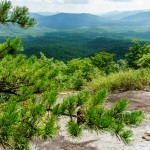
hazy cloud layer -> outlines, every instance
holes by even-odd
[[[64,0],[64,3],[69,4],[88,4],[89,2],[89,0]]]
[[[48,2],[54,4],[88,4],[89,2],[89,0],[40,0],[41,2],[43,1],[44,2]],[[35,0],[33,0],[35,1],[37,1]],[[37,0],[38,2],[39,0]]]
[[[107,1],[118,2],[131,2],[135,0],[109,0]]]
[[[12,5],[26,6],[28,7],[30,11],[35,12],[59,12],[78,13],[87,13],[100,14],[105,12],[116,11],[122,11],[141,10],[150,10],[150,0],[9,0],[14,4]]]

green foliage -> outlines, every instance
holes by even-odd
[[[5,24],[10,23],[8,22],[12,23],[16,23],[20,26],[24,28],[33,26],[37,23],[36,22],[34,18],[30,18],[28,15],[28,8],[24,7],[20,7],[18,6],[13,8],[13,11],[11,11],[12,7],[11,1],[4,0],[0,2],[0,23]]]
[[[114,132],[117,136],[117,137],[122,139],[125,143],[129,143],[131,140],[132,135],[132,131],[130,130],[126,130],[126,125],[136,125],[142,121],[143,119],[144,114],[141,112],[133,112],[129,113],[131,117],[125,117],[123,116],[128,116],[128,112],[126,112],[128,107],[128,103],[127,100],[123,99],[122,100],[118,102],[110,109],[106,109],[104,105],[100,103],[99,103],[97,107],[87,107],[87,109],[85,111],[85,118],[84,116],[85,121],[85,125],[92,130],[96,130],[97,132],[102,131],[110,131]],[[126,118],[130,118],[131,119],[129,124]],[[101,95],[97,94],[94,96],[98,98]],[[100,92],[99,90],[99,93],[103,93],[102,91]],[[104,98],[107,99],[107,97]],[[101,97],[103,97],[102,95]],[[134,114],[136,115],[133,115]]]
[[[49,120],[46,125],[45,125],[43,138],[46,139],[49,137],[51,137],[51,138],[55,136],[53,135],[56,135],[58,131],[57,120],[58,119],[54,116],[51,116],[49,119]]]
[[[113,59],[114,58],[114,54],[110,54],[106,52],[102,52],[98,54],[96,54],[93,58],[92,56],[92,61],[93,65],[94,65],[99,68],[99,69],[103,71],[107,74],[111,72],[113,72],[114,68],[114,65],[115,63]]]
[[[34,26],[35,24],[36,23],[34,18],[30,18],[28,12],[28,8],[24,7],[18,7],[18,6],[14,8],[12,6],[11,2],[6,0],[4,0],[0,2],[0,24],[16,23],[17,24],[23,28]],[[13,54],[17,51],[21,51],[23,50],[23,46],[21,44],[21,39],[19,37],[14,39],[8,38],[6,42],[2,44],[0,44],[0,58],[2,58],[8,54]],[[11,9],[13,8],[13,10]]]
[[[43,93],[42,97],[44,101],[46,106],[48,106],[49,109],[55,104],[58,94],[57,92],[53,91],[49,92],[47,92]]]
[[[128,144],[129,143],[133,140],[131,138],[133,134],[131,130],[127,130],[121,133],[121,138],[124,142]]]
[[[17,104],[16,101],[13,101],[9,100],[9,101],[5,103],[2,110],[1,109],[0,128],[0,141],[3,147],[8,147],[18,149],[29,149],[29,141],[31,140],[32,136],[37,135],[39,131],[38,130],[38,125],[40,117],[41,115],[45,113],[42,111],[43,107],[43,106],[36,104],[33,106],[32,102],[29,106],[29,104],[28,102],[28,106],[22,106]]]
[[[75,122],[68,122],[67,127],[68,132],[72,137],[76,137],[81,135],[82,134],[82,130],[80,126]]]
[[[100,76],[96,78],[90,83],[87,86],[87,88],[93,91],[103,88],[106,88],[111,91],[120,90],[120,91],[135,90],[144,90],[145,86],[150,83],[150,69],[147,68],[147,69],[132,70],[132,69],[127,70],[114,73],[109,74],[111,75],[105,76]]]
[[[86,91],[82,91],[84,92],[80,92],[77,96],[77,106],[81,106],[81,107],[87,102],[89,97],[89,93]]]
[[[150,45],[146,44],[142,46],[140,44],[137,40],[134,40],[133,43],[134,45],[133,46],[129,48],[129,51],[126,55],[126,56],[129,66],[137,69],[138,67],[138,63],[139,59],[141,59],[145,53],[146,56],[149,52],[150,54]]]
[[[80,90],[85,83],[88,82],[92,81],[97,75],[98,69],[94,67],[90,59],[89,58],[81,59],[77,58],[79,59],[74,59],[68,62],[67,65],[66,71],[65,73],[70,76],[70,79],[69,79],[72,84],[73,88],[77,90]]]
[[[94,97],[93,96],[91,103],[92,101],[92,107],[96,107],[98,105],[103,105],[105,103],[107,99],[106,100],[108,93],[106,89],[101,89],[103,90],[98,91]]]
[[[22,54],[26,54],[28,56],[36,55],[39,59],[40,55],[40,52],[42,52],[49,58],[53,57],[58,60],[61,60],[65,62],[78,58],[84,58],[92,56],[94,56],[95,53],[99,53],[105,50],[109,53],[117,54],[116,55],[115,59],[125,59],[124,55],[126,54],[131,43],[130,39],[126,40],[129,37],[125,37],[127,36],[121,38],[120,35],[117,35],[118,33],[112,31],[106,32],[109,30],[106,26],[105,29],[101,28],[93,29],[90,28],[85,30],[65,30],[61,31],[48,28],[41,28],[37,26],[33,28],[29,28],[28,30],[25,30],[21,28],[17,28],[17,26],[9,25],[9,29],[7,26],[0,25],[0,42],[4,42],[8,37],[12,37],[13,38],[17,36],[21,36],[22,38],[23,45],[25,49]],[[93,42],[97,37],[102,37],[97,41]],[[147,29],[146,31],[142,33],[142,36],[145,32],[146,34]],[[119,31],[119,26],[118,29]],[[132,35],[127,35],[130,36]],[[148,38],[147,41],[149,40]]]
[[[4,43],[0,45],[0,121],[0,143],[3,148],[26,150],[30,150],[29,143],[33,137],[40,137],[44,139],[51,138],[57,134],[59,127],[59,119],[63,116],[68,117],[67,130],[70,135],[74,137],[82,135],[82,130],[87,129],[94,130],[98,132],[107,131],[114,133],[118,138],[122,139],[125,143],[129,143],[131,141],[132,131],[126,129],[127,126],[134,125],[138,125],[144,120],[144,113],[140,111],[132,112],[127,112],[127,100],[123,99],[115,104],[112,108],[109,109],[105,107],[106,100],[108,99],[108,92],[106,89],[102,89],[95,94],[94,96],[85,91],[77,93],[77,95],[69,96],[62,101],[57,101],[58,94],[61,90],[72,89],[80,90],[85,84],[92,81],[99,74],[101,74],[101,70],[107,74],[114,70],[114,66],[113,55],[105,52],[96,55],[90,59],[89,58],[83,59],[76,59],[71,61],[66,64],[60,61],[46,58],[42,52],[40,58],[33,56],[28,58],[24,55],[18,55],[14,56],[15,52],[23,49],[20,38],[13,39],[9,39]],[[28,17],[28,9],[25,7],[16,7],[9,11],[12,7],[10,1],[2,1],[0,4],[0,23],[6,24],[7,23],[15,23],[24,28],[32,26],[35,24],[35,20]]]
[[[59,115],[57,116],[66,115],[70,118],[69,119],[67,125],[67,130],[71,136],[76,137],[76,136],[80,136],[82,133],[82,129],[88,129],[93,130],[99,132],[104,131],[108,131],[114,133],[118,138],[123,140],[126,143],[130,143],[132,138],[132,131],[126,129],[126,126],[131,126],[129,125],[135,126],[140,124],[144,118],[144,113],[140,111],[132,112],[127,111],[128,106],[128,102],[126,99],[122,99],[118,102],[111,108],[105,108],[105,104],[108,97],[108,93],[107,90],[103,89],[99,91],[98,91],[94,97],[88,96],[90,95],[85,92],[79,93],[78,95],[72,96],[67,97],[63,102],[58,105],[57,104],[57,108],[63,111],[59,111],[55,112],[56,117],[58,112]],[[84,103],[80,103],[85,99],[87,100]],[[83,105],[79,105],[78,101],[82,101],[79,103]]]
[[[124,121],[125,119],[126,124],[132,124],[130,125],[134,124],[132,125],[138,125],[142,122],[141,121],[144,117],[144,115],[142,111],[134,111],[136,112],[128,113],[123,117],[125,117]],[[131,120],[131,118],[132,118],[132,119]]]
[[[18,51],[23,51],[23,47],[21,43],[21,39],[18,37],[14,39],[8,38],[6,42],[2,44],[0,44],[0,58],[2,58],[7,55],[9,54],[13,54],[13,55]]]
[[[143,58],[141,58],[137,61],[137,65],[140,67],[146,68],[150,68],[150,53],[146,54],[145,54],[141,57]]]
[[[1,12],[0,10],[1,15],[0,18],[1,22],[3,22],[7,20],[8,18],[9,11],[11,8],[11,2],[9,1],[1,1],[0,6],[0,8]]]
[[[122,112],[124,112],[128,107],[128,101],[126,99],[122,99],[121,98],[120,103],[116,103],[112,109],[111,110],[111,114],[116,117],[119,117]],[[119,115],[119,116],[115,116],[118,115]]]
[[[33,56],[29,58],[23,55],[17,55],[16,57],[8,55],[1,59],[0,64],[0,93],[1,97],[0,134],[0,141],[3,146],[18,149],[29,149],[29,142],[33,136],[39,136],[45,139],[49,137],[54,137],[57,133],[59,128],[58,126],[59,122],[58,121],[61,116],[67,116],[69,119],[67,125],[67,129],[70,135],[75,136],[80,136],[82,132],[82,129],[96,130],[97,132],[104,131],[110,131],[115,133],[120,138],[127,143],[130,141],[131,136],[126,129],[126,125],[138,125],[143,120],[144,112],[132,112],[130,113],[126,112],[127,108],[126,101],[122,100],[116,104],[112,109],[106,109],[105,104],[107,99],[108,93],[106,89],[100,90],[93,96],[86,91],[80,92],[76,95],[67,97],[61,102],[57,102],[57,98],[59,91],[73,87],[76,88],[72,83],[73,79],[77,81],[78,79],[75,74],[79,70],[81,73],[82,79],[87,80],[87,75],[91,75],[96,76],[98,70],[92,66],[89,59],[81,60],[74,60],[66,65],[62,62],[46,58],[42,53],[40,59]],[[141,70],[142,78],[145,74],[145,70]],[[123,126],[118,127],[119,123]],[[91,71],[95,69],[95,73]]]
[[[63,85],[59,82],[58,78],[63,75],[63,71],[62,71],[65,66],[59,66],[59,64],[55,63],[52,59],[46,60],[43,58],[38,59],[34,57],[32,57],[28,59],[23,55],[18,55],[17,57],[9,56],[4,57],[0,63],[1,72],[0,77],[0,81],[2,81],[8,83],[9,86],[10,87],[6,87],[2,86],[3,90],[8,90],[8,93],[11,92],[18,94],[19,90],[23,95],[23,92],[25,96],[27,94],[27,90],[29,92],[38,93],[46,91],[50,89],[61,89]],[[14,91],[9,91],[9,88],[13,88],[14,85]],[[24,89],[26,86],[27,85],[28,90],[26,89]]]
[[[114,64],[114,68],[116,72],[120,71],[124,71],[129,69],[128,62],[125,60],[121,59],[119,60]]]

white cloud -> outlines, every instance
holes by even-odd
[[[89,0],[64,0],[64,3],[69,4],[88,4],[89,2]]]
[[[41,1],[50,3],[55,4],[60,4],[64,3],[64,0],[41,0]]]
[[[24,5],[28,7],[30,11],[35,12],[40,12],[44,11],[49,12],[70,12],[79,13],[83,12],[88,13],[99,13],[111,11],[122,11],[135,10],[146,9],[150,9],[150,4],[149,0],[11,0],[14,5],[18,5],[22,6]]]
[[[34,0],[31,2],[35,1],[36,2],[41,1],[42,2],[46,2],[54,4],[88,4],[89,2],[89,0]]]
[[[118,2],[131,2],[135,0],[109,0],[107,1]]]

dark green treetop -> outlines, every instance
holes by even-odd
[[[139,58],[140,60],[143,56],[144,55],[148,55],[149,52],[150,54],[150,45],[148,44],[146,44],[142,46],[140,45],[139,41],[135,40],[133,40],[133,47],[132,45],[129,49],[129,51],[126,55],[126,58],[130,67],[132,67],[136,69],[139,68],[138,61],[139,63]]]
[[[114,61],[114,56],[116,55],[105,52],[102,52],[100,53],[94,55],[96,56],[92,57],[92,63],[101,70],[105,72],[107,74],[113,71],[114,70],[114,66],[115,62]]]

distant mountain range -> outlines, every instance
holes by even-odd
[[[108,13],[100,16],[86,13],[77,14],[69,13],[60,13],[56,14],[46,13],[47,14],[52,14],[50,15],[41,15],[45,13],[31,13],[31,17],[33,17],[37,20],[39,28],[40,27],[45,27],[57,29],[71,29],[85,27],[89,27],[108,26],[150,26],[150,11],[145,12],[141,11],[126,11],[124,12],[118,12]]]
[[[47,16],[54,15],[59,13],[61,12],[38,12],[36,13],[40,15]]]
[[[122,20],[130,22],[135,24],[136,25],[143,26],[147,25],[145,26],[150,26],[150,11],[146,12],[141,12],[137,14],[129,16],[122,18]]]
[[[115,24],[115,22],[113,21],[109,21],[109,20],[95,15],[89,14],[74,14],[64,13],[60,13],[55,15],[49,16],[48,16],[38,19],[39,21],[39,26],[50,27],[50,28],[63,29],[73,28],[88,27],[104,26],[108,25],[106,26],[111,26]]]
[[[133,11],[115,11],[109,12],[102,14],[98,15],[100,16],[108,19],[115,20],[119,20],[129,16],[135,15],[141,12],[144,12],[141,10],[137,10]]]

